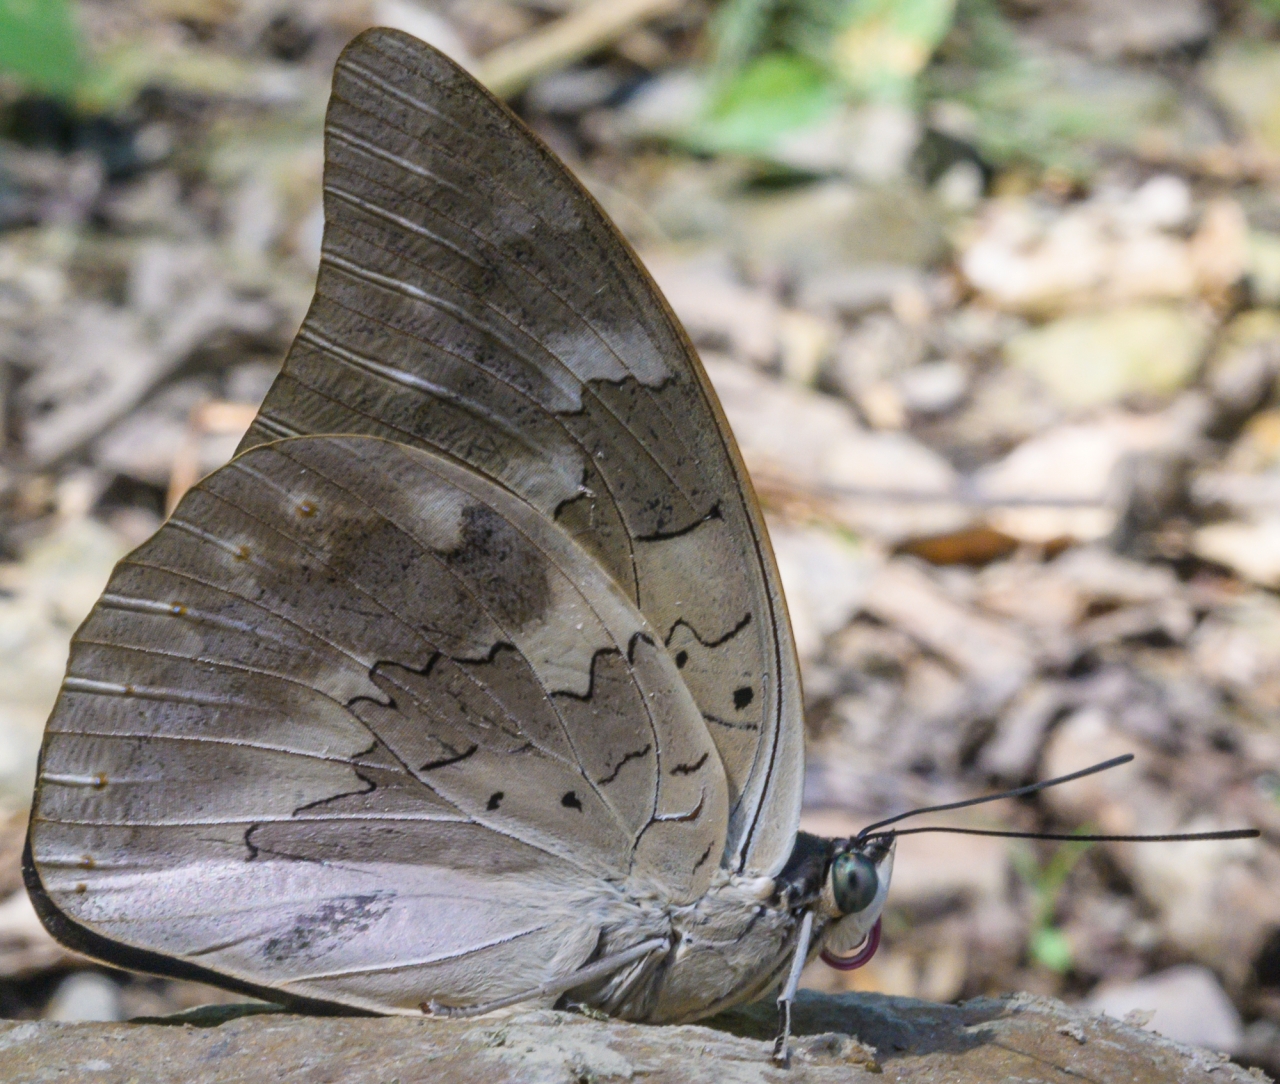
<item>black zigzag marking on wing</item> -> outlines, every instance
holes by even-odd
[[[425,772],[445,767],[465,761],[476,753],[479,749],[479,744],[473,744],[469,749],[451,756],[428,762],[419,768],[419,772]]]
[[[650,543],[661,542],[685,536],[696,530],[708,521],[724,519],[721,505],[718,501],[707,513],[692,523],[685,526],[668,531],[659,531],[644,535],[634,536],[634,542],[639,543]]]
[[[630,761],[642,758],[652,750],[652,744],[647,744],[641,749],[629,752],[620,759],[608,776],[597,781],[598,785],[603,786],[614,781],[623,767]],[[702,759],[706,760],[706,753]]]
[[[597,666],[603,658],[611,655],[621,657],[623,652],[616,648],[600,648],[593,653],[590,665],[588,687],[583,693],[578,693],[571,690],[555,690],[550,694],[553,698],[557,697],[582,702],[589,702],[593,697],[595,693],[596,676]],[[644,634],[635,634],[639,637]]]
[[[685,619],[681,618],[674,622],[664,639],[664,644],[669,647],[677,629],[682,626],[687,629],[697,642],[703,647],[710,649],[718,648],[732,639],[749,626],[752,620],[752,615],[749,611],[725,634],[717,638],[709,640],[703,638],[700,632]]]
[[[709,757],[709,753],[704,752],[702,756],[696,761],[691,764],[685,764],[677,765],[671,769],[671,775],[686,775],[695,773],[705,764]]]
[[[302,813],[345,798],[371,794],[378,788],[375,780],[363,774],[353,766],[354,773],[366,786],[361,788],[339,793],[304,804],[294,809],[291,815],[296,816]]]
[[[755,731],[759,729],[759,724],[753,723],[732,722],[704,712],[702,718],[708,722],[729,729]]]

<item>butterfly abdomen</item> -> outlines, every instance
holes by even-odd
[[[764,995],[780,982],[793,950],[799,913],[778,900],[773,878],[742,878],[721,873],[708,893],[693,905],[663,908],[661,922],[655,924],[653,908],[634,901],[627,918],[607,930],[601,940],[601,952],[638,941],[655,929],[664,929],[672,944],[665,954],[642,962],[593,987],[570,991],[567,998],[623,1019],[653,1023],[680,1023],[696,1020]]]

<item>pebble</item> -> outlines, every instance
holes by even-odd
[[[879,562],[863,545],[828,529],[770,522],[770,536],[777,559],[798,653],[802,661],[812,660],[821,653],[826,637],[844,627],[859,609]]]
[[[842,400],[768,378],[746,366],[707,356],[703,362],[730,422],[753,480],[760,489],[782,488],[793,495],[806,494],[823,503],[827,516],[836,524],[876,538],[892,540],[953,530],[967,521],[968,513],[954,501],[957,473],[943,457],[906,432],[868,432]]]
[[[1075,411],[1114,403],[1134,395],[1164,396],[1180,388],[1193,376],[1212,328],[1196,311],[1146,304],[1114,309],[1108,312],[1071,315],[1013,337],[1005,347],[1006,362],[1036,375],[1064,407]]]
[[[1273,153],[1280,149],[1280,127],[1275,121],[1274,104],[1280,94],[1280,47],[1273,43],[1254,40],[1240,40],[1216,49],[1202,69],[1204,83],[1232,119]]]
[[[1201,965],[1179,965],[1127,984],[1110,985],[1096,991],[1088,998],[1088,1007],[1120,1019],[1141,1012],[1150,1012],[1149,1022],[1145,1026],[1168,1038],[1229,1053],[1239,1049],[1243,1038],[1242,1022],[1238,1013],[1212,971]]]
[[[923,414],[941,414],[950,410],[962,400],[968,388],[970,376],[968,367],[959,361],[950,360],[922,364],[906,371],[899,377],[897,383],[907,410]]]
[[[107,1022],[123,1020],[124,1013],[119,987],[110,979],[96,972],[85,971],[74,973],[64,978],[55,991],[53,997],[45,1011],[45,1019],[63,1022],[92,1021]]]
[[[1235,520],[1211,524],[1196,530],[1191,547],[1198,556],[1230,568],[1248,580],[1266,587],[1280,586],[1280,516],[1264,516],[1252,521]]]

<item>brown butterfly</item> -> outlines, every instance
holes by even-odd
[[[694,350],[634,253],[565,166],[503,105],[442,54],[403,33],[373,29],[350,43],[337,64],[326,126],[325,235],[316,298],[237,458],[190,491],[158,534],[123,560],[74,642],[68,672],[44,740],[26,863],[28,886],[44,923],[64,944],[119,966],[206,981],[300,1007],[334,1004],[383,1013],[481,1013],[516,1003],[568,1000],[634,1021],[691,1021],[782,986],[784,1009],[811,952],[850,966],[874,951],[892,864],[894,832],[833,841],[798,833],[803,737],[797,663],[766,530],[732,437]]]

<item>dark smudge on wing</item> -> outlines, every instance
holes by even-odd
[[[467,580],[484,605],[504,628],[514,631],[543,616],[552,603],[547,558],[497,512],[483,504],[465,508],[462,515],[461,541],[456,549],[444,555],[449,567]]]
[[[346,937],[365,932],[390,909],[395,896],[394,892],[378,892],[337,898],[325,902],[314,910],[296,916],[293,927],[287,933],[268,939],[260,951],[265,958],[273,963],[283,963],[297,957],[309,958],[322,954],[329,942],[339,937]]]

